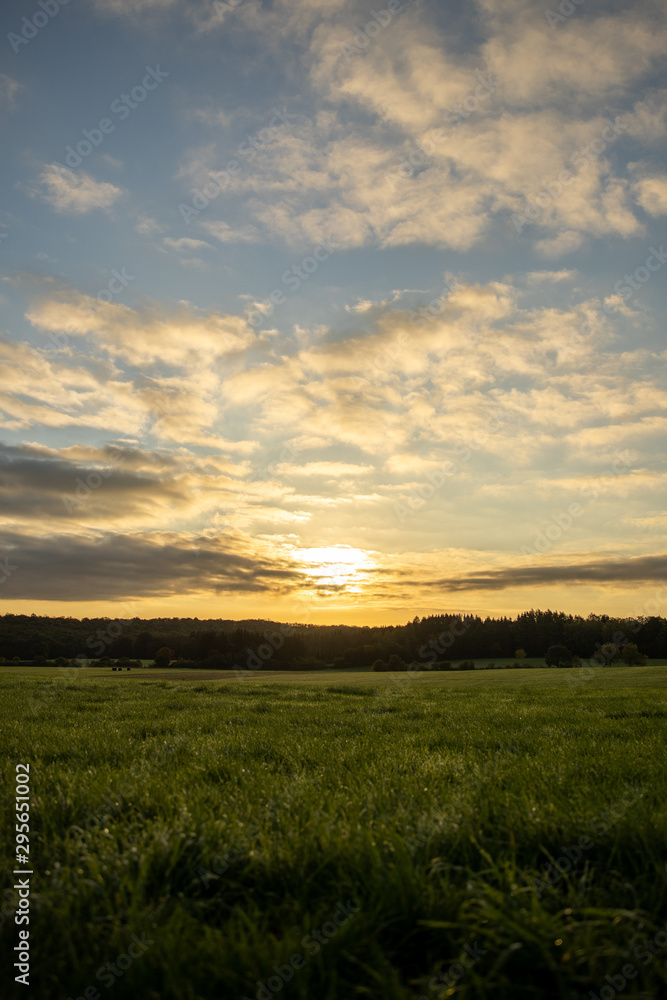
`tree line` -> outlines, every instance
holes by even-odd
[[[6,614],[0,618],[0,660],[40,663],[67,660],[129,659],[154,661],[157,653],[166,648],[181,665],[221,669],[300,668],[305,669],[329,666],[337,668],[371,667],[375,662],[431,665],[437,662],[483,658],[516,658],[519,649],[528,657],[544,657],[551,646],[562,646],[573,657],[590,660],[606,645],[615,644],[620,651],[628,642],[637,645],[640,653],[651,658],[667,658],[667,620],[658,616],[624,618],[593,614],[586,617],[531,609],[513,618],[447,614],[417,617],[401,626],[333,626],[293,623],[288,625],[260,620],[237,622],[231,620],[74,618]]]

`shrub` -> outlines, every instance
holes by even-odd
[[[394,653],[390,655],[388,663],[388,670],[393,671],[403,671],[407,670],[407,666],[405,662],[401,658],[401,657]]]
[[[475,664],[473,660],[464,660],[458,665],[458,669],[463,670],[475,670]]]
[[[436,661],[432,666],[432,670],[444,671],[448,671],[452,669],[452,665],[450,661]]]
[[[515,651],[515,657],[517,660],[521,659],[526,658],[527,655],[525,650],[521,648],[520,648],[516,650]]]
[[[600,652],[606,661],[605,665],[609,665],[615,661],[620,660],[620,651],[618,646],[613,643],[606,643],[601,646]]]
[[[162,647],[156,652],[153,664],[153,666],[159,668],[168,667],[173,657],[173,651],[167,647]]]
[[[567,667],[572,667],[572,654],[568,648],[562,645],[552,645],[547,651],[545,658],[546,666]]]
[[[642,665],[647,662],[647,658],[644,654],[640,653],[636,644],[634,643],[626,643],[620,653],[620,657],[623,663],[627,665]]]
[[[387,671],[388,667],[382,659],[376,659],[372,665],[372,671],[377,672],[382,672]]]
[[[489,662],[487,665],[487,669],[494,669],[497,667],[496,666],[495,662]]]

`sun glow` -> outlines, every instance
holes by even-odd
[[[358,593],[368,581],[370,571],[377,566],[370,554],[360,549],[344,545],[330,546],[295,549],[293,554],[295,558],[311,576],[314,584],[319,591],[329,588],[336,589],[343,587],[349,592]]]

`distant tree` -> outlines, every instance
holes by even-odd
[[[407,668],[405,662],[396,654],[394,653],[390,655],[388,663],[388,669],[391,671],[405,671]]]
[[[376,659],[372,665],[372,671],[377,672],[382,672],[388,669],[386,664],[384,660],[380,659]]]
[[[173,651],[169,648],[165,646],[160,648],[156,653],[154,659],[153,666],[159,668],[168,667],[173,657]]]
[[[618,646],[613,643],[606,643],[601,646],[600,651],[605,660],[605,665],[609,665],[613,662],[620,660],[620,651]]]
[[[620,653],[620,659],[627,665],[643,665],[647,662],[647,658],[644,654],[640,653],[636,644],[634,643],[626,643]]]
[[[475,664],[473,660],[463,660],[458,666],[458,670],[475,670]]]
[[[572,666],[572,657],[573,655],[567,647],[557,644],[549,647],[545,656],[545,661],[547,666],[566,667]]]
[[[521,648],[519,648],[515,650],[515,656],[516,660],[526,658],[527,655],[525,650]]]

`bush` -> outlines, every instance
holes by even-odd
[[[521,659],[526,658],[527,655],[525,650],[521,648],[520,648],[516,650],[515,651],[515,657],[517,660]]]
[[[567,667],[571,667],[572,663],[573,655],[567,647],[560,645],[552,645],[547,651],[545,658],[546,666]]]
[[[640,653],[636,644],[632,643],[626,643],[620,653],[620,658],[625,665],[643,665],[647,662],[647,658],[644,654]]]
[[[384,672],[388,670],[387,664],[381,659],[376,659],[372,665],[372,671],[377,672]]]
[[[156,652],[153,664],[154,667],[161,668],[168,667],[173,657],[173,651],[167,647],[162,647]]]
[[[497,667],[496,666],[495,662],[489,662],[486,667],[488,669],[494,669]]]
[[[458,669],[463,670],[475,670],[475,664],[473,660],[464,660],[458,665]]]
[[[403,671],[407,670],[407,666],[405,662],[401,658],[401,657],[394,653],[390,655],[388,663],[388,670],[393,671]]]
[[[604,665],[608,665],[620,659],[620,651],[618,646],[613,643],[606,643],[601,646],[600,652],[606,661]]]
[[[432,664],[431,669],[439,671],[448,671],[452,669],[452,665],[450,661],[438,661]]]

